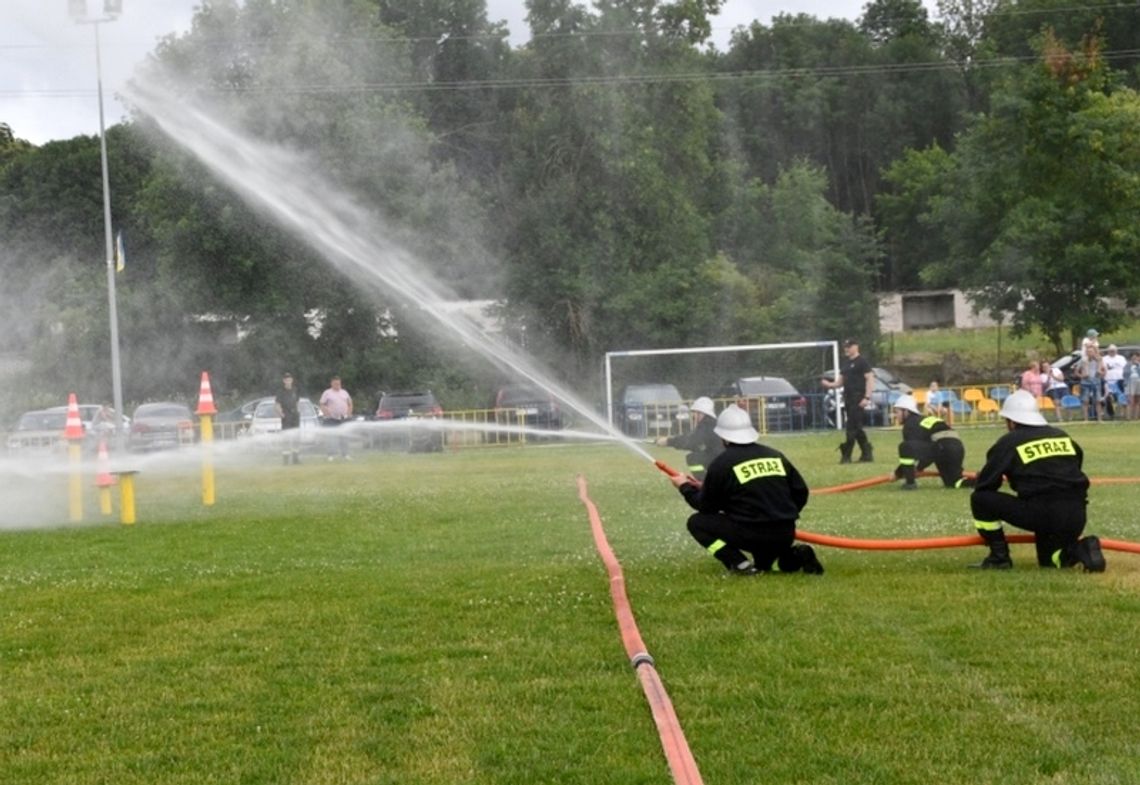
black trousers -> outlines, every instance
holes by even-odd
[[[929,442],[912,440],[901,442],[898,450],[900,459],[909,459],[913,461],[912,471],[921,471],[933,463],[938,471],[941,479],[946,487],[953,488],[962,477],[965,450],[960,439],[942,439],[937,441]],[[908,481],[914,482],[914,477],[908,474]]]
[[[753,564],[760,570],[771,570],[775,563],[780,572],[794,572],[802,568],[802,560],[792,549],[795,537],[795,521],[742,524],[723,514],[694,513],[688,520],[687,528],[697,542],[728,568],[733,567],[748,559],[742,551],[751,552]]]
[[[1055,495],[1025,499],[1009,494],[996,491],[976,491],[971,494],[971,510],[976,521],[1002,521],[1035,534],[1037,558],[1040,566],[1053,566],[1052,557],[1058,550],[1062,551],[1064,564],[1076,563],[1076,545],[1086,525],[1086,499]]]
[[[856,405],[845,405],[845,427],[846,441],[841,447],[842,453],[847,456],[851,455],[854,445],[858,444],[862,455],[869,455],[871,451],[871,446],[864,430],[864,423],[865,411],[856,401]]]

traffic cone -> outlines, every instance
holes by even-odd
[[[199,401],[196,414],[201,415],[212,415],[217,414],[217,410],[215,406],[208,375],[204,370],[201,375],[201,379]]]
[[[69,395],[66,421],[64,433],[64,438],[70,441],[81,441],[84,437],[84,427],[79,412],[76,394],[71,392]]]

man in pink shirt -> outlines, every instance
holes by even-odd
[[[319,405],[322,416],[322,423],[327,427],[338,427],[352,418],[353,410],[353,403],[350,394],[342,387],[340,377],[335,375],[330,381],[330,387],[323,392],[319,400]],[[337,451],[345,461],[351,460],[348,450],[348,437],[339,434],[328,441],[328,461],[334,461]]]

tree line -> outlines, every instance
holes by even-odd
[[[170,90],[208,99],[229,121],[266,142],[300,149],[394,230],[399,240],[462,297],[492,299],[507,335],[587,393],[596,391],[600,356],[612,349],[833,339],[851,334],[875,344],[878,291],[954,285],[979,292],[977,306],[1001,315],[1017,332],[1039,327],[1060,351],[1091,323],[1110,331],[1140,294],[1140,49],[1140,13],[1125,4],[1075,5],[1057,0],[941,0],[936,21],[917,0],[873,0],[856,22],[786,14],[736,30],[724,52],[707,43],[721,0],[615,0],[589,7],[562,0],[528,0],[529,42],[514,48],[482,0],[406,3],[389,0],[218,0],[198,8],[190,32],[160,40],[149,66]],[[311,390],[337,372],[362,392],[428,385],[455,401],[477,406],[497,381],[494,369],[460,361],[407,319],[415,304],[360,289],[332,272],[305,245],[253,211],[140,115],[108,130],[113,215],[128,250],[117,287],[125,398],[135,402],[195,390],[198,371],[209,368],[221,394],[261,392],[287,367]],[[33,369],[11,386],[10,398],[76,388],[92,399],[107,398],[110,376],[98,138],[83,136],[33,147],[4,125],[0,141],[0,273],[6,321],[0,354],[30,358]]]

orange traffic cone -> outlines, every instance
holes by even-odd
[[[84,427],[79,412],[76,394],[71,392],[69,395],[67,413],[64,435],[64,438],[70,441],[76,441],[84,439]]]
[[[198,406],[195,413],[199,415],[212,415],[217,413],[207,372],[203,371],[201,375],[200,393]]]

